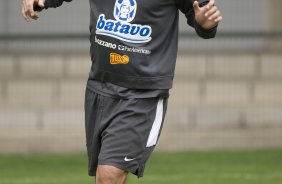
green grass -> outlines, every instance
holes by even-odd
[[[220,151],[198,152],[159,153],[154,153],[147,165],[144,178],[138,179],[134,176],[130,175],[129,180],[129,184],[282,184],[282,150],[261,150],[259,151]],[[94,183],[92,178],[87,176],[87,163],[85,154],[80,154],[76,155],[29,155],[25,156],[21,155],[0,155],[0,184],[87,184]]]

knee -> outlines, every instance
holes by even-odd
[[[115,167],[106,165],[99,165],[97,169],[96,178],[96,183],[99,184],[126,184],[127,178],[127,173],[124,171]]]

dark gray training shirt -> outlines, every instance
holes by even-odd
[[[92,66],[89,74],[88,87],[104,92],[111,91],[111,83],[115,88],[120,86],[123,89],[145,90],[154,94],[155,96],[156,90],[162,94],[172,87],[178,43],[179,10],[186,15],[188,24],[194,28],[199,36],[203,38],[213,38],[216,33],[216,27],[209,30],[203,29],[195,20],[193,6],[194,0],[144,0],[140,1],[136,0],[90,0],[90,30],[91,54]],[[45,0],[45,8],[61,6],[64,1],[68,2],[72,0]],[[208,2],[206,0],[199,0],[201,6]],[[97,85],[97,82],[103,83],[108,85]]]

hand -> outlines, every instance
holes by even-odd
[[[35,6],[39,6],[43,8],[44,6],[45,0],[23,0],[22,5],[22,14],[24,18],[27,22],[31,19],[29,18],[36,20],[40,17],[35,13],[34,8]]]
[[[222,19],[221,13],[220,12],[215,4],[215,0],[210,0],[210,2],[204,6],[202,7],[200,7],[198,2],[199,1],[195,0],[193,5],[195,14],[195,20],[205,29],[210,29],[218,25],[218,24]]]

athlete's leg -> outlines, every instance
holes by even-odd
[[[106,165],[98,165],[97,171],[96,174],[96,184],[125,184],[127,183],[127,179],[128,173],[122,170],[112,166]]]

